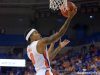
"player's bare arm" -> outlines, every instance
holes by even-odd
[[[51,62],[61,50],[63,48],[71,41],[65,39],[65,40],[61,42],[61,40],[58,47],[54,50],[52,51],[54,52],[50,53],[49,58]]]
[[[60,29],[59,32],[54,34],[49,37],[47,37],[43,38],[39,41],[37,47],[38,45],[37,49],[39,53],[43,54],[45,50],[46,45],[47,45],[57,40],[62,36],[63,36],[68,28],[70,22],[74,16],[76,14],[77,10],[76,6],[74,6],[74,10],[70,11],[69,9],[68,13],[68,17],[64,24]]]
[[[49,48],[48,51],[48,55],[50,56],[54,49],[54,44],[56,43],[51,43]]]

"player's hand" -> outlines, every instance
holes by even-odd
[[[60,39],[60,42],[59,44],[61,48],[65,47],[70,41],[65,39],[62,43]]]
[[[73,3],[72,2],[73,10],[68,9],[68,18],[73,18],[74,16],[77,12],[77,8],[75,4]]]

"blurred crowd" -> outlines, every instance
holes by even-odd
[[[82,47],[81,50],[76,50],[72,49],[67,51],[67,52],[62,55],[60,53],[60,55],[58,54],[56,58],[51,62],[52,70],[54,74],[55,75],[84,75],[82,74],[83,72],[87,73],[85,75],[100,75],[100,48],[95,46],[94,44],[90,45],[89,47],[85,46]],[[30,62],[29,60],[27,63],[27,67],[25,68],[10,68],[12,67],[6,68],[4,67],[0,68],[0,75],[35,75],[35,72],[34,68]],[[97,73],[99,74],[96,74]]]
[[[53,70],[54,69],[58,71],[60,75],[75,75],[79,73],[80,73],[80,74],[84,72],[90,73],[92,74],[86,74],[88,75],[92,75],[93,72],[95,74],[93,75],[97,75],[96,74],[97,71],[99,74],[100,70],[100,48],[95,46],[95,45],[92,44],[87,50],[87,47],[85,46],[83,46],[80,51],[78,51],[80,50],[76,51],[74,49],[67,51],[68,52],[64,54],[66,55],[60,55],[63,57],[57,57],[52,63]]]

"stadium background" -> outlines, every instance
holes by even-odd
[[[10,72],[14,72],[14,75],[16,75],[18,71],[20,73],[17,75],[24,75],[25,72],[29,73],[32,69],[33,71],[32,66],[26,54],[26,42],[24,38],[24,33],[27,29],[29,27],[33,27],[37,29],[43,36],[48,36],[54,33],[55,32],[57,32],[64,22],[66,18],[63,17],[59,11],[53,11],[49,9],[49,1],[47,0],[6,0],[0,0],[0,59],[25,59],[27,62],[27,67],[23,68],[19,68],[13,67],[14,68],[8,67],[0,67],[0,73],[1,73],[5,75],[8,75],[12,73]],[[54,64],[53,65],[53,66],[57,71],[61,70],[65,70],[62,67],[61,62],[59,66],[59,62],[62,60],[65,61],[70,62],[68,58],[67,60],[67,57],[72,58],[76,56],[76,58],[78,54],[80,57],[80,58],[84,58],[84,55],[90,55],[91,60],[92,59],[96,62],[100,61],[99,60],[100,48],[100,27],[99,23],[100,19],[100,1],[98,0],[93,0],[89,1],[85,0],[69,0],[76,4],[78,8],[78,12],[75,16],[70,25],[68,30],[64,36],[62,38],[63,41],[65,38],[70,40],[71,41],[69,45],[64,48],[60,53],[58,57],[56,57],[54,61],[52,62],[54,63],[56,61],[58,64],[58,65],[54,66]],[[63,58],[62,59],[58,61],[58,62],[55,60],[59,57],[59,58]],[[62,54],[65,54],[65,60],[62,56]],[[100,67],[96,65],[98,68],[96,69],[100,70]],[[84,67],[85,66],[82,66],[82,70]],[[61,67],[61,68],[60,69],[56,67]],[[94,60],[97,59],[99,61],[97,61]],[[56,47],[58,44],[55,45],[55,46]],[[93,56],[96,58],[92,58]],[[31,69],[30,71],[30,67],[31,65]],[[71,51],[72,53],[72,54],[70,53]],[[82,59],[80,60],[83,61]]]

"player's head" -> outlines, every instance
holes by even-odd
[[[28,30],[27,31],[25,35],[25,39],[29,42],[37,41],[37,40],[41,39],[41,35],[40,34],[36,29],[33,28]]]

